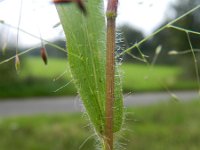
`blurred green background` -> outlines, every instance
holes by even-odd
[[[72,81],[67,61],[65,58],[57,58],[49,57],[48,64],[47,66],[44,65],[42,59],[39,57],[34,57],[32,56],[28,57],[22,58],[21,65],[22,63],[21,69],[19,74],[17,74],[14,67],[13,62],[6,63],[0,66],[1,73],[0,78],[0,98],[21,97],[42,96],[46,96],[48,95],[53,96],[76,95],[77,93]],[[123,89],[125,93],[134,91],[138,92],[153,91],[166,91],[166,88],[172,90],[186,90],[197,89],[196,79],[192,78],[184,81],[182,75],[184,71],[181,67],[177,66],[157,65],[151,67],[147,65],[143,64],[138,64],[124,63],[120,66],[123,85]],[[68,84],[67,86],[57,91],[56,90],[65,85]]]

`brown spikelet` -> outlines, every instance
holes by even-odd
[[[40,53],[43,61],[46,66],[48,62],[48,59],[46,49],[47,48],[43,47],[40,49]]]
[[[20,69],[20,60],[18,54],[16,54],[15,59],[15,68],[18,73]]]
[[[82,0],[77,0],[77,4],[79,8],[84,14],[84,15],[88,15],[87,14],[86,8]]]
[[[53,3],[57,4],[61,3],[65,4],[63,3],[68,3],[75,2],[80,10],[81,11],[82,11],[84,15],[88,15],[87,14],[86,8],[83,2],[83,0],[53,0]]]
[[[73,0],[53,0],[53,3],[68,3],[73,2]]]

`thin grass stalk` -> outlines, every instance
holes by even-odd
[[[115,25],[117,13],[117,8],[118,0],[109,0],[108,3],[106,15],[107,19],[107,42],[106,47],[107,45],[106,56],[106,111],[105,130],[105,135],[104,139],[105,145],[105,150],[113,150],[113,114],[114,98],[115,74],[115,35],[116,29]]]

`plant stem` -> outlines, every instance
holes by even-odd
[[[115,26],[115,22],[117,14],[117,8],[118,0],[109,0],[108,3],[106,15],[107,19],[107,43],[106,62],[106,111],[105,130],[105,136],[104,138],[105,150],[113,150],[113,114],[114,94],[114,90],[115,66]]]

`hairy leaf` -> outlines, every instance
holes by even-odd
[[[85,4],[87,12],[87,17],[79,10],[77,8],[75,4],[57,4],[56,6],[60,17],[61,23],[65,32],[67,40],[68,58],[71,71],[73,77],[77,88],[85,107],[90,119],[94,126],[97,132],[101,134],[104,132],[105,118],[105,80],[106,42],[106,38],[105,17],[102,0],[87,0]],[[120,79],[118,71],[116,71],[115,87],[114,118],[114,132],[119,131],[121,127],[122,123],[123,113],[123,107],[121,87]]]

